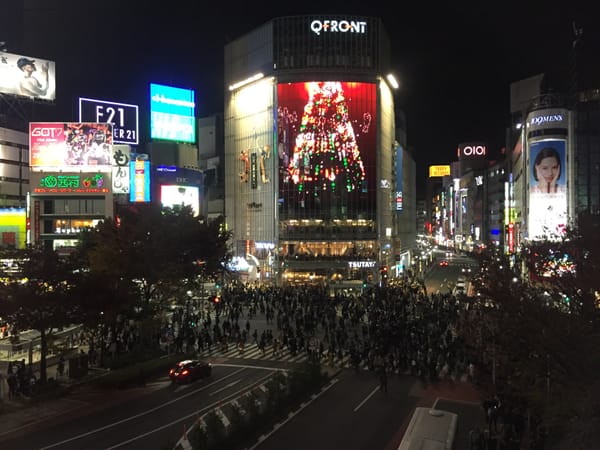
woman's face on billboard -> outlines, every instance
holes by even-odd
[[[539,164],[536,165],[537,178],[539,182],[550,184],[555,183],[559,175],[560,171],[560,163],[557,158],[552,156],[553,157],[547,157],[542,159]]]

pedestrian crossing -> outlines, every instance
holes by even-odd
[[[301,363],[309,360],[309,355],[305,352],[298,351],[295,355],[292,355],[288,348],[281,349],[274,353],[272,346],[266,347],[264,353],[256,344],[247,345],[242,352],[238,347],[230,344],[226,350],[213,347],[211,350],[205,349],[197,353],[200,358],[210,358],[212,357],[246,359],[269,361],[277,361],[289,363]],[[344,356],[342,363],[349,363],[349,356]],[[327,361],[327,357],[323,356],[322,360]],[[341,363],[336,356],[335,362]]]
[[[294,355],[291,354],[288,348],[281,349],[275,354],[271,346],[267,347],[264,352],[253,344],[248,346],[241,352],[236,346],[230,345],[227,350],[219,349],[214,348],[210,351],[206,349],[198,353],[198,357],[204,359],[213,358],[246,359],[260,361],[274,361],[299,364],[309,360],[310,356],[305,352],[298,352]],[[320,357],[320,363],[326,365],[343,369],[349,369],[353,368],[350,356],[345,353],[341,359],[336,356],[332,357],[326,353]],[[440,371],[439,379],[449,378],[455,381],[460,381],[464,382],[468,381],[468,374],[464,373],[459,375],[451,374],[442,374]],[[357,369],[367,371],[372,369],[366,360],[361,360]],[[399,369],[392,371],[397,374],[402,374]],[[402,373],[409,375],[410,371]]]

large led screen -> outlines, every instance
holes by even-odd
[[[44,123],[30,123],[29,129],[30,147],[30,165],[32,171],[38,171],[48,168],[70,171],[78,170],[89,171],[97,171],[99,166],[105,166],[108,171],[112,163],[112,142],[113,136],[111,124],[92,123],[80,123],[46,122]]]
[[[277,118],[279,173],[279,203],[281,218],[364,219],[374,219],[376,211],[376,121],[376,85],[371,83],[317,81],[313,82],[283,83],[278,85],[278,113]]]
[[[566,140],[555,139],[542,141],[530,142],[529,147],[530,156],[529,179],[529,238],[536,240],[550,240],[557,239],[563,235],[566,230],[567,220],[567,189]]]
[[[194,217],[199,215],[199,190],[198,186],[168,185],[161,185],[161,204],[166,207],[185,206],[190,206],[192,209]]]
[[[195,110],[195,92],[189,89],[185,89],[156,84],[150,84],[150,94],[151,138],[190,143],[195,143],[196,139]]]
[[[56,78],[55,63],[52,61],[15,54],[8,53],[0,51],[0,93],[47,100],[55,100],[56,92]]]

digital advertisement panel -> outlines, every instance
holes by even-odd
[[[42,59],[22,56],[22,55],[0,52],[0,93],[41,99],[46,100],[55,100],[56,91],[55,62]]]
[[[194,216],[199,216],[199,186],[161,185],[161,204],[166,207],[185,206],[191,206]]]
[[[196,143],[195,102],[195,92],[192,90],[179,88],[151,83],[150,86],[150,96],[151,138],[175,141],[177,142]]]
[[[80,170],[85,171],[98,171],[100,166],[106,166],[106,170],[110,170],[112,163],[112,125],[96,123],[74,123],[52,122],[50,123],[30,123],[29,129],[30,149],[30,166],[32,171],[40,171],[44,169]]]
[[[130,202],[150,202],[151,197],[150,192],[150,180],[151,176],[150,169],[150,162],[147,160],[135,160],[130,162]]]
[[[372,83],[316,81],[312,82],[284,83],[278,85],[278,112],[277,116],[279,175],[279,203],[281,213],[290,218],[298,217],[331,218],[374,218],[376,211],[376,147],[377,143],[376,110],[376,85]]]
[[[125,104],[86,98],[79,98],[79,122],[87,122],[110,123],[113,127],[113,144],[121,144],[138,145],[139,112],[138,105]]]
[[[0,208],[0,248],[24,248],[26,243],[26,226],[27,220],[25,208]]]
[[[542,240],[552,240],[563,236],[566,230],[567,222],[567,191],[566,180],[567,176],[566,155],[566,141],[559,139],[529,142],[530,161],[529,176],[529,239]]]

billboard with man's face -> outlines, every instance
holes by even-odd
[[[0,52],[0,93],[49,100],[55,100],[56,91],[55,70],[55,63],[51,61],[14,54]]]
[[[529,143],[529,239],[538,240],[549,240],[556,239],[564,234],[567,224],[567,188],[566,141],[561,139],[548,139]]]

